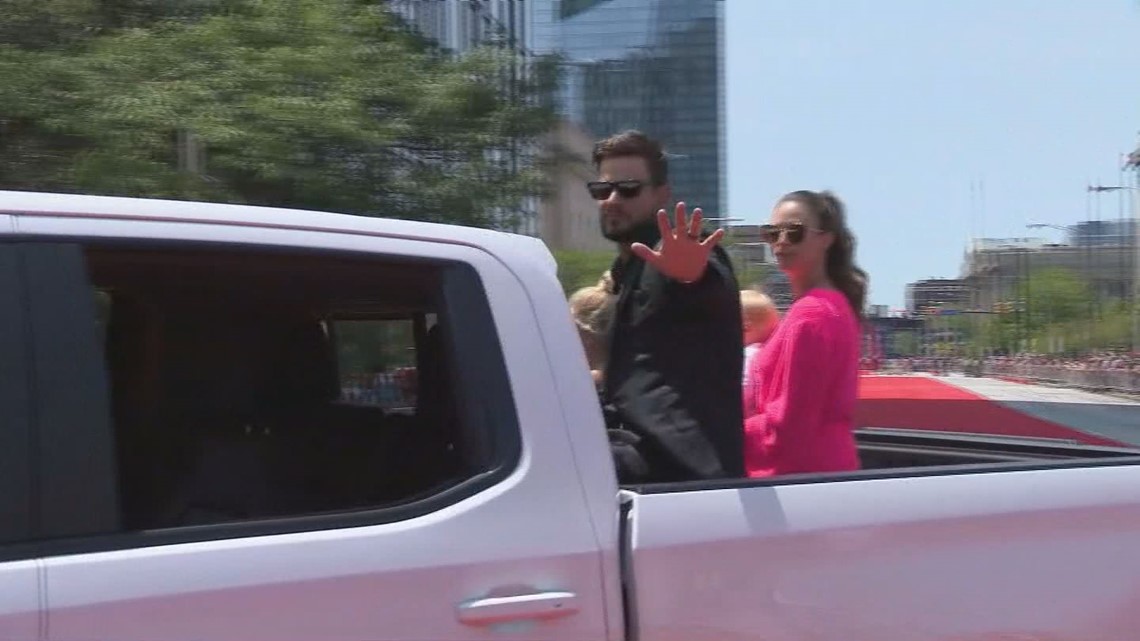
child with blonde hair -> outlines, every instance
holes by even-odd
[[[605,338],[612,320],[613,304],[613,297],[609,290],[612,286],[608,270],[597,284],[579,289],[570,296],[568,301],[571,313],[578,328],[592,375],[596,383],[600,384],[606,360],[606,343]]]
[[[751,363],[758,353],[763,345],[774,332],[779,322],[779,313],[770,297],[758,291],[750,289],[740,291],[743,328],[744,360],[743,384],[745,389],[749,389],[752,383],[750,379]]]

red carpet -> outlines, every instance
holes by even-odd
[[[1095,436],[1015,411],[983,397],[946,383],[926,377],[865,376],[860,378],[860,398],[856,414],[856,424],[860,427],[904,428],[1000,435],[1067,439],[1082,443],[1097,445],[1120,445],[1114,441]]]

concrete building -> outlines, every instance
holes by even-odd
[[[770,246],[760,240],[760,225],[733,225],[726,228],[725,238],[722,242],[727,251],[734,259],[742,263],[757,264],[769,264],[773,263]]]
[[[770,297],[782,313],[793,303],[792,287],[786,276],[777,267],[769,245],[760,240],[760,225],[734,225],[727,228],[725,238],[722,243],[738,270],[737,277],[741,288],[751,288],[762,291]]]
[[[891,317],[889,305],[873,304],[868,306],[867,316],[869,319],[882,318],[886,318]]]
[[[1042,239],[1017,238],[1007,239],[976,239],[966,256],[962,272],[971,294],[971,307],[985,311],[993,311],[998,303],[1016,302],[1019,297],[1019,283],[1032,273],[1051,268],[1065,269],[1086,282],[1097,300],[1125,299],[1130,296],[1135,278],[1135,246],[1129,242],[1105,245],[1094,241],[1097,235],[1089,234],[1093,237],[1081,245],[1050,243]],[[1077,225],[1076,229],[1094,229]]]
[[[932,308],[960,310],[968,308],[971,300],[971,293],[967,282],[960,279],[948,279],[932,278],[911,283],[906,286],[906,304],[907,312],[912,315],[917,315]]]
[[[542,146],[551,174],[551,193],[542,199],[538,207],[538,234],[551,250],[612,251],[615,245],[602,236],[598,220],[599,204],[589,194],[585,184],[596,176],[591,157],[594,139],[579,127],[565,119],[543,142]]]

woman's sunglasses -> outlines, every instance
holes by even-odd
[[[779,241],[782,236],[786,236],[788,242],[792,244],[798,244],[803,241],[809,228],[802,223],[786,223],[780,225],[766,224],[760,226],[759,235],[762,242],[773,244]],[[809,229],[818,233],[821,230]]]
[[[629,199],[636,198],[641,192],[645,185],[642,181],[636,180],[613,181],[592,181],[587,183],[587,188],[592,198],[599,201],[608,199],[612,194],[616,190],[620,197],[624,199]]]

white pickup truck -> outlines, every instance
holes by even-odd
[[[1140,636],[1140,451],[1037,440],[1003,440],[899,430],[860,430],[864,470],[857,473],[618,488],[591,376],[548,251],[538,240],[477,229],[287,210],[155,200],[0,192],[0,618],[4,641],[464,641],[510,639],[577,641],[1123,641]]]

